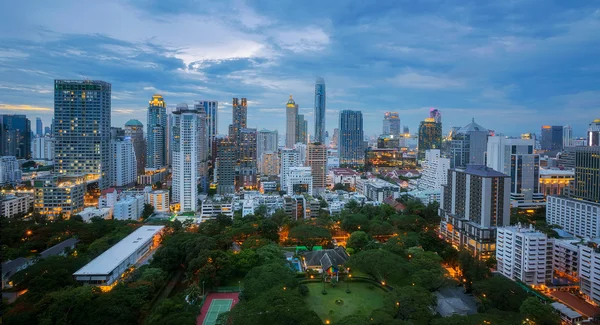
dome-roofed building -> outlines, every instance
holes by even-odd
[[[125,127],[143,127],[143,125],[139,120],[135,119],[131,119],[125,123]]]
[[[456,132],[451,134],[450,147],[451,168],[461,167],[465,167],[469,164],[485,165],[485,153],[487,149],[487,138],[489,134],[489,130],[475,122],[473,117],[472,122],[461,128]]]

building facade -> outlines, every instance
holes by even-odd
[[[442,219],[440,226],[440,234],[442,238],[460,250],[465,250],[482,259],[487,259],[495,254],[496,234],[496,228],[509,225],[510,219],[510,180],[508,176],[483,165],[467,165],[467,169],[452,169],[448,170],[447,184],[443,186],[441,203],[439,214]]]
[[[232,98],[232,124],[229,135],[232,139],[234,143],[237,143],[239,138],[239,133],[241,129],[247,128],[247,98],[241,98],[241,102],[238,98]]]
[[[600,146],[594,146],[590,147],[575,147],[573,148],[575,155],[575,173],[574,194],[577,198],[598,203],[600,202]]]
[[[32,210],[33,206],[33,197],[29,195],[14,195],[10,194],[6,195],[2,194],[0,197],[0,213],[3,217],[10,218],[26,214]]]
[[[53,137],[49,136],[43,136],[41,137],[36,137],[33,142],[33,151],[32,158],[42,160],[54,160],[55,148],[55,141]]]
[[[313,179],[313,192],[319,193],[325,190],[326,184],[326,176],[327,154],[327,149],[325,145],[316,142],[314,143],[309,143],[307,147],[307,156],[306,165],[311,168],[311,171]]]
[[[144,174],[146,163],[146,141],[144,135],[143,125],[139,120],[132,119],[125,123],[124,128],[125,133],[125,137],[129,137],[131,140],[135,154],[136,160],[136,167],[137,175],[141,175]]]
[[[287,184],[291,168],[301,166],[300,161],[299,155],[298,151],[294,149],[285,148],[281,150],[281,160],[280,158],[281,163],[280,174],[280,189],[283,191],[287,191]]]
[[[288,195],[303,194],[313,195],[313,178],[312,173],[310,167],[290,167],[289,170],[288,175],[286,179],[286,190]]]
[[[548,151],[561,150],[563,147],[563,126],[550,126],[546,125],[542,126],[541,133],[541,149]]]
[[[423,170],[421,174],[421,177],[418,182],[418,190],[430,190],[441,191],[443,185],[447,183],[448,170],[450,169],[450,160],[446,158],[441,158],[441,153],[439,149],[430,149],[425,152],[425,159],[422,163]]]
[[[279,156],[277,152],[263,152],[261,162],[261,167],[260,171],[261,175],[266,176],[275,176],[279,175],[279,171],[280,163]]]
[[[11,184],[17,184],[21,182],[22,174],[17,158],[13,156],[0,156],[0,185]]]
[[[563,127],[563,131],[562,142],[563,140],[562,148],[573,146],[573,131],[572,126],[568,125],[567,125]]]
[[[221,195],[235,193],[235,179],[236,175],[235,171],[237,160],[236,146],[229,138],[219,139],[217,146],[216,165],[215,173],[217,178],[217,193]]]
[[[587,146],[600,146],[600,119],[596,119],[590,123],[588,128],[587,131],[587,143],[586,141]]]
[[[285,148],[293,148],[297,138],[297,126],[298,110],[298,106],[293,99],[291,94],[286,105],[286,137]]]
[[[62,217],[67,219],[83,210],[84,206],[84,198],[85,186],[83,177],[61,178],[54,177],[36,179],[34,183],[34,210],[50,220],[56,220]]]
[[[135,184],[137,177],[137,158],[134,146],[130,137],[120,137],[115,139],[111,139],[111,148],[110,171],[111,180],[109,186],[114,186],[121,187]]]
[[[29,159],[31,156],[31,121],[24,115],[12,115],[0,114],[0,156],[14,156],[20,159]]]
[[[235,186],[236,190],[243,188],[246,189],[258,189],[257,152],[257,130],[254,128],[242,128],[239,133],[239,141],[238,145],[239,163],[237,167],[236,184]]]
[[[315,100],[314,113],[315,121],[314,138],[314,142],[325,144],[326,138],[325,134],[326,132],[326,87],[325,82],[323,78],[317,78],[315,85]]]
[[[552,259],[552,240],[549,240],[545,234],[534,229],[533,226],[527,227],[523,227],[519,226],[500,227],[497,229],[496,250],[497,268],[498,272],[511,279],[520,281],[528,285],[545,285],[546,281],[551,279],[552,273],[552,264],[547,262]]]
[[[421,160],[425,158],[425,151],[432,149],[440,149],[442,144],[442,127],[441,123],[437,123],[434,118],[430,117],[421,122],[419,127],[418,136],[418,151],[419,149],[418,158]]]
[[[382,135],[394,135],[392,136],[397,137],[401,134],[402,134],[401,129],[401,120],[400,120],[398,112],[386,112],[384,115]]]
[[[154,207],[154,211],[160,213],[166,213],[170,211],[170,207],[169,190],[153,190],[153,191],[146,193],[146,202]]]
[[[574,180],[575,173],[573,169],[545,168],[540,168],[540,191],[545,197],[550,195],[557,196],[562,195],[565,188],[569,187]]]
[[[198,107],[203,107],[203,111],[205,112],[206,116],[206,130],[207,136],[206,134],[208,144],[209,152],[212,152],[214,140],[218,134],[218,101],[212,101],[202,100],[197,102]]]
[[[487,140],[490,131],[478,124],[473,119],[471,123],[453,133],[452,134],[450,142],[450,150],[451,168],[464,168],[469,164],[484,165],[486,161]]]
[[[296,119],[297,123],[296,128],[296,139],[295,144],[299,143],[306,144],[308,143],[308,123],[305,119],[303,114],[298,114]]]
[[[595,238],[600,237],[600,204],[587,201],[559,196],[547,196],[546,217],[547,224],[552,225],[559,225],[567,232],[580,237]]]
[[[351,166],[360,166],[364,165],[364,144],[363,117],[361,111],[343,110],[340,112],[339,125],[339,141],[338,148],[340,161],[340,165]]]
[[[257,132],[257,163],[260,167],[263,159],[263,153],[268,152],[277,152],[278,148],[279,141],[278,134],[278,130],[269,130],[263,129]]]

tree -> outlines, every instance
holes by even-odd
[[[152,186],[156,189],[161,189],[162,187],[162,182],[160,181],[158,181],[153,184],[155,186]]]
[[[463,276],[463,282],[468,293],[472,290],[473,283],[487,278],[490,274],[490,270],[483,261],[475,258],[467,251],[460,251],[458,255],[458,264],[462,272]]]
[[[68,287],[64,289],[50,293],[42,299],[40,301],[37,306],[38,310],[43,311],[39,318],[39,324],[47,325],[54,324],[83,324],[87,323],[87,311],[91,305],[94,305],[92,301],[98,289],[91,286],[82,286],[80,287]]]
[[[442,258],[435,253],[414,248],[408,250],[411,257],[409,265],[409,271],[412,275],[411,278],[413,283],[430,291],[435,291],[447,283],[445,275],[447,271],[441,266]]]
[[[350,214],[352,215],[345,216],[342,220],[340,227],[344,231],[351,232],[359,230],[368,231],[369,220],[367,216],[363,214]],[[349,202],[354,202],[353,200]]]
[[[146,219],[151,216],[154,212],[155,208],[150,204],[144,204],[144,207],[142,213],[142,219]]]
[[[320,227],[309,225],[300,225],[290,229],[289,236],[290,238],[295,240],[298,244],[306,246],[308,250],[312,250],[313,246],[321,244],[322,245],[327,243],[331,241],[331,236],[330,232],[326,229]]]
[[[407,273],[407,262],[397,255],[385,250],[377,249],[375,250],[366,250],[356,254],[352,255],[346,263],[346,266],[351,268],[351,270],[358,270],[369,275],[379,282],[399,283]]]
[[[355,252],[358,252],[362,250],[369,244],[372,240],[368,234],[366,232],[362,231],[354,231],[350,236],[347,243],[347,247],[354,249]]]
[[[182,294],[174,297],[162,300],[157,307],[153,309],[151,313],[147,318],[145,324],[152,325],[172,325],[191,324],[195,324],[197,316],[199,313],[199,307],[187,304]]]
[[[199,304],[202,298],[202,290],[197,283],[193,283],[185,290],[185,294],[189,302],[194,305]]]
[[[272,288],[276,288],[278,290],[282,290],[284,287],[290,291],[297,286],[297,280],[292,270],[286,265],[282,263],[270,263],[253,268],[246,276],[244,279],[244,285],[243,298],[250,300],[254,299],[268,291]]]
[[[560,325],[560,316],[558,315],[553,307],[547,304],[542,304],[538,298],[534,297],[530,297],[524,300],[519,309],[520,312],[527,318],[533,320],[535,324],[542,325]]]
[[[486,305],[505,311],[519,312],[520,307],[527,297],[526,292],[513,281],[502,276],[493,276],[489,278],[475,283],[473,287],[473,292],[483,298],[484,306]]]
[[[415,324],[427,324],[433,317],[432,310],[435,306],[437,302],[436,296],[425,289],[418,286],[407,286],[398,288],[391,293],[391,299],[386,299],[386,310],[395,310],[396,318],[403,320],[410,320]]]

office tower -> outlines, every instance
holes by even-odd
[[[296,119],[297,123],[296,130],[296,143],[300,143],[305,144],[308,142],[308,130],[307,132],[308,127],[307,122],[305,119],[303,114],[298,114]]]
[[[47,125],[44,129],[44,135],[50,135],[50,136],[52,135],[51,130],[52,129],[48,126]]]
[[[110,144],[111,148],[110,163],[110,172],[109,172],[111,179],[109,186],[113,186],[120,187],[134,185],[137,178],[137,158],[133,143],[130,137],[117,137],[111,139]]]
[[[204,126],[206,122],[204,113],[194,109],[189,109],[187,104],[179,104],[173,114],[172,146],[173,154],[173,159],[172,168],[173,172],[172,181],[172,200],[179,203],[179,212],[194,212],[198,210],[198,192],[197,185],[203,174],[202,168],[202,159],[207,147],[202,142],[203,138],[201,133],[205,130]]]
[[[441,124],[442,122],[442,115],[440,110],[434,108],[430,108],[430,110],[429,117],[434,119],[435,122]]]
[[[383,125],[383,131],[382,135],[391,135],[395,137],[399,136],[401,133],[401,120],[400,120],[398,112],[386,112],[384,116]]]
[[[286,137],[285,148],[293,148],[297,138],[297,128],[298,110],[298,106],[293,99],[291,94],[286,105]]]
[[[55,131],[55,173],[68,176],[85,175],[87,180],[99,179],[98,185],[101,190],[107,188],[110,182],[109,168],[110,164],[111,100],[111,84],[103,81],[87,80],[55,80],[54,109]]]
[[[315,108],[314,113],[315,121],[314,142],[325,143],[326,121],[326,88],[324,79],[320,77],[316,79],[315,90]]]
[[[562,148],[573,146],[573,131],[572,126],[568,125],[567,125],[563,127],[563,132],[562,139],[563,143],[562,144]]]
[[[425,152],[425,159],[422,163],[423,170],[421,174],[421,177],[418,181],[418,189],[421,190],[440,191],[443,185],[447,183],[448,170],[450,169],[450,160],[447,158],[442,158],[441,153],[439,149],[430,149]]]
[[[46,160],[53,160],[55,152],[55,138],[48,136],[42,137],[36,137],[33,142],[33,146],[32,157],[33,159]]]
[[[450,150],[451,168],[464,167],[470,164],[482,165],[485,164],[485,158],[487,147],[487,141],[490,131],[476,123],[475,124],[474,118],[471,123],[453,133],[450,142]]]
[[[288,148],[284,148],[281,152],[281,157],[280,162],[281,160],[280,177],[280,190],[287,191],[287,181],[289,176],[290,168],[297,167],[301,166],[299,159],[299,154],[297,150]]]
[[[147,139],[146,143],[147,147],[146,160],[146,168],[153,169],[161,169],[167,166],[167,120],[166,103],[161,95],[155,94],[149,102],[149,105],[147,113]]]
[[[278,130],[269,130],[263,129],[257,132],[257,158],[259,161],[263,159],[262,158],[263,153],[268,152],[277,152],[279,140],[278,135]]]
[[[563,126],[550,126],[546,125],[542,126],[541,135],[541,149],[548,151],[561,150],[563,145]]]
[[[11,184],[16,184],[21,182],[21,178],[22,174],[16,157],[12,156],[0,156],[0,185]]]
[[[304,194],[313,195],[313,179],[310,167],[289,167],[288,174],[286,180],[286,187],[287,195]]]
[[[241,103],[238,98],[232,98],[232,122],[229,135],[234,143],[238,143],[240,129],[247,128],[247,98],[241,98]]]
[[[590,123],[587,132],[587,146],[600,146],[600,119],[596,119]]]
[[[340,132],[339,139],[339,151],[340,165],[345,165],[355,167],[364,165],[364,146],[363,119],[361,111],[343,110],[340,112],[339,127]]]
[[[427,118],[420,123],[418,135],[418,159],[421,160],[425,158],[425,154],[426,150],[435,149],[440,149],[442,142],[442,127],[441,123],[437,123],[434,118]]]
[[[600,146],[596,146],[594,147],[574,147],[575,157],[575,182],[574,195],[576,198],[599,203],[600,201]]]
[[[204,107],[204,111],[206,115],[207,123],[206,127],[207,129],[207,139],[209,148],[209,152],[212,152],[212,148],[213,144],[215,138],[218,133],[218,101],[198,101],[197,104]]]
[[[408,126],[404,126],[403,129],[403,133],[405,136],[409,136],[410,134],[410,130]]]
[[[296,143],[296,144],[294,147],[295,149],[298,153],[298,161],[301,167],[302,166],[306,166],[307,152],[307,145],[302,143]]]
[[[172,135],[174,122],[173,116],[174,115],[169,112],[167,112],[167,116],[166,120],[167,122],[166,133],[165,131],[166,136],[165,137],[166,141],[165,145],[166,151],[167,152],[165,156],[166,158],[166,166],[171,166],[172,164],[172,145],[173,139]]]
[[[506,277],[513,280],[517,280],[527,285],[545,285],[547,280],[550,280],[552,276],[552,264],[547,261],[553,257],[551,253],[553,244],[552,240],[547,238],[546,234],[536,230],[530,224],[529,228],[518,226],[499,227],[496,245],[497,270]]]
[[[535,144],[534,140],[522,139],[510,139],[495,136],[488,138],[487,149],[487,166],[499,172],[510,176],[511,200],[512,207],[538,207],[544,205],[544,195],[540,191],[540,158],[538,154],[534,154],[534,148]]]
[[[280,162],[278,152],[268,151],[267,152],[263,152],[261,161],[260,170],[261,175],[266,176],[275,176],[279,175],[279,170]]]
[[[258,187],[257,178],[257,167],[256,163],[257,153],[257,132],[255,128],[242,128],[239,133],[239,141],[238,145],[239,163],[235,188],[237,190],[241,188],[250,189],[255,189]]]
[[[31,124],[29,119],[27,119],[25,115],[0,115],[0,156],[14,156],[18,159],[27,159],[31,158]]]
[[[334,128],[334,130],[332,138],[332,145],[336,148],[338,147],[339,139],[339,128]]]
[[[194,109],[197,113],[200,120],[198,126],[198,132],[200,139],[200,149],[198,153],[199,157],[199,164],[198,168],[199,172],[199,179],[203,192],[207,191],[209,183],[208,176],[208,166],[209,156],[211,152],[210,149],[208,126],[210,121],[208,118],[206,110],[206,103],[197,103],[194,105]]]
[[[236,144],[232,142],[230,138],[217,139],[217,142],[216,166],[215,173],[217,177],[217,193],[221,195],[235,193],[235,169],[237,162]]]
[[[42,118],[37,117],[36,120],[36,136],[39,137],[43,136],[43,123],[41,119]]]
[[[466,169],[452,169],[448,170],[447,184],[443,186],[441,204],[439,214],[442,219],[440,226],[440,236],[460,250],[466,250],[482,259],[486,259],[494,255],[496,238],[496,227],[509,226],[510,218],[510,183],[509,176],[482,165],[467,165]]]
[[[84,177],[69,177],[63,178],[51,176],[49,177],[36,179],[34,183],[34,210],[50,220],[57,220],[61,217],[67,219],[79,212],[83,211],[84,205],[85,182]],[[62,131],[60,117],[56,117],[57,123],[57,132]]]
[[[139,121],[135,119],[131,119],[125,123],[124,130],[125,136],[130,138],[133,145],[134,150],[136,159],[136,169],[138,175],[144,174],[145,169],[146,157],[146,143],[144,137],[143,124]]]
[[[325,190],[326,184],[326,176],[327,154],[327,149],[325,145],[317,142],[309,143],[307,147],[307,154],[306,165],[311,168],[311,171],[313,179],[312,186],[313,184],[313,192],[319,193]]]

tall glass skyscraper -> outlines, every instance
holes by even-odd
[[[425,157],[426,150],[433,149],[440,149],[442,141],[442,127],[441,123],[435,122],[435,119],[430,117],[421,122],[419,127],[418,136],[418,159],[422,161]]]
[[[388,135],[399,136],[401,133],[401,120],[400,120],[398,112],[386,112],[384,116],[383,125],[383,135]]]
[[[340,112],[339,127],[339,142],[338,146],[340,162],[340,165],[356,166],[360,166],[364,165],[364,157],[365,159],[364,146],[363,117],[361,111],[343,110]]]
[[[232,139],[234,143],[238,143],[240,135],[240,130],[247,127],[247,98],[241,98],[241,103],[238,98],[232,98],[232,124],[229,135]]]
[[[325,143],[326,121],[325,122],[326,114],[326,87],[324,79],[320,77],[316,79],[315,90],[315,109],[314,113],[315,119],[315,123],[314,142]]]
[[[41,119],[42,118],[37,117],[36,120],[36,136],[41,137],[44,135],[43,132],[43,123]]]
[[[162,96],[156,93],[149,102],[149,105],[147,113],[147,143],[146,168],[155,169],[160,169],[167,166],[167,121],[166,104]]]
[[[31,158],[31,124],[29,119],[27,119],[25,115],[0,115],[0,156],[14,156],[18,159],[27,159]]]
[[[99,178],[99,188],[104,189],[109,186],[110,147],[111,121],[111,84],[103,81],[89,80],[55,80],[54,85],[55,89],[54,96],[55,150],[55,173],[71,176],[78,175],[84,175],[88,179]]]
[[[218,101],[198,101],[197,106],[203,106],[207,121],[207,137],[209,145],[210,152],[212,152],[212,148],[215,137],[218,133]]]
[[[124,124],[125,137],[130,137],[132,142],[135,154],[136,160],[136,166],[137,174],[140,175],[144,174],[146,159],[146,145],[143,133],[143,125],[140,121],[135,119],[131,119]]]
[[[550,126],[546,125],[542,126],[541,135],[541,149],[549,151],[554,150],[561,150],[563,145],[563,126]]]

